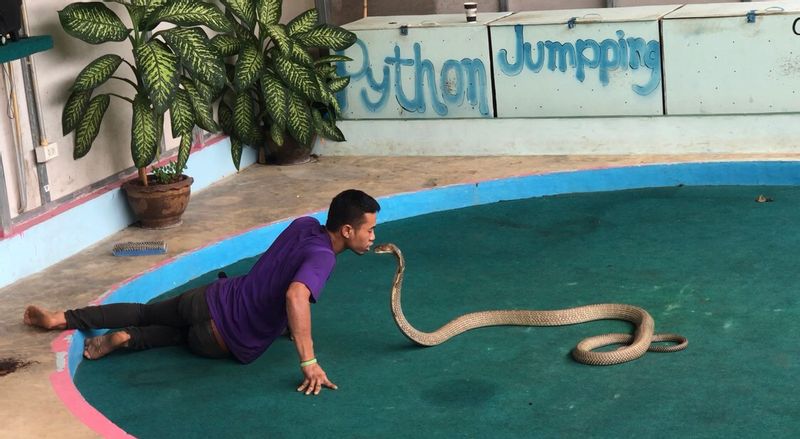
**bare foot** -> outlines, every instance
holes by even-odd
[[[99,336],[86,339],[84,343],[84,357],[88,359],[95,360],[101,358],[106,355],[121,347],[126,346],[130,336],[126,331],[117,331]]]
[[[33,326],[45,329],[66,329],[66,322],[64,312],[60,311],[49,311],[34,305],[30,305],[26,309],[23,317],[23,321],[26,325]]]

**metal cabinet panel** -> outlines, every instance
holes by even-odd
[[[699,18],[745,16],[747,12],[753,10],[759,14],[800,12],[800,4],[797,0],[771,1],[758,0],[754,2],[747,1],[733,2],[710,2],[707,4],[688,4],[679,9],[672,12],[665,16],[664,19]]]
[[[680,14],[668,15],[663,21],[665,92],[666,113],[673,115],[702,114],[739,114],[800,112],[800,38],[793,32],[793,26],[800,16],[799,2],[792,2],[794,8],[779,6],[766,1],[765,4],[728,5],[728,9],[697,9],[679,10]],[[747,10],[755,10],[748,19]],[[701,17],[706,12],[713,17]]]
[[[479,13],[479,23],[466,23],[464,14],[420,16],[372,17],[343,26],[357,34],[358,42],[343,53],[354,61],[339,64],[339,74],[351,76],[351,84],[339,95],[343,119],[389,119],[494,117],[488,30],[485,24],[508,13]]]
[[[541,11],[517,14],[490,24],[493,53],[497,117],[544,117],[650,115],[663,115],[663,105],[661,71],[661,50],[658,19],[679,6],[659,6],[609,10],[596,10]]]

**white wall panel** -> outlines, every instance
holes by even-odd
[[[758,4],[696,5],[686,7],[663,19],[664,56],[666,114],[730,114],[800,112],[800,37],[793,32],[793,25],[800,16],[800,2],[765,2]],[[749,23],[746,15],[749,10],[755,10],[756,14]]]
[[[607,0],[507,0],[508,10],[515,11],[548,10],[576,9],[597,8],[605,7]]]
[[[493,117],[491,71],[488,31],[484,23],[509,14],[503,13],[479,13],[479,22],[466,23],[464,14],[418,16],[370,17],[344,26],[359,35],[357,43],[343,53],[354,60],[339,66],[339,75],[351,75],[351,83],[340,96],[344,119],[440,118]],[[402,31],[403,26],[407,26],[405,35]]]
[[[21,61],[17,60],[4,64],[4,73],[0,74],[0,89],[2,93],[0,100],[0,107],[2,111],[0,126],[0,153],[3,159],[3,170],[6,180],[9,210],[12,219],[25,212],[41,206],[41,199],[39,191],[38,180],[28,109],[25,100],[25,88],[23,78]],[[9,99],[12,81],[17,103],[17,120],[14,119],[13,104]],[[20,211],[22,200],[20,193],[21,188],[25,188],[24,211]],[[20,185],[20,178],[24,178],[24,184]],[[22,165],[16,164],[19,159]],[[18,139],[16,132],[19,128]]]
[[[636,8],[547,11],[520,13],[490,24],[494,60],[494,75],[498,117],[561,117],[584,116],[663,115],[661,68],[661,50],[658,19],[677,6],[638,7]]]

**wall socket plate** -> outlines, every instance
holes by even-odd
[[[52,159],[58,156],[58,147],[57,143],[51,143],[51,144],[40,146],[35,147],[36,161],[39,163],[43,163]]]

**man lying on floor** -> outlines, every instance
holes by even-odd
[[[336,255],[348,249],[360,255],[366,253],[374,242],[376,219],[380,207],[376,200],[362,191],[349,189],[332,198],[325,227],[313,217],[302,217],[295,220],[282,232],[246,275],[232,278],[221,278],[208,285],[187,291],[176,297],[150,304],[123,303],[94,306],[64,311],[50,311],[34,305],[26,307],[23,319],[25,324],[46,329],[120,329],[85,340],[84,355],[87,359],[98,359],[120,348],[139,350],[185,343],[197,355],[214,358],[232,357],[245,364],[256,360],[289,326],[297,350],[304,379],[297,391],[318,395],[322,387],[337,388],[328,378],[314,355],[311,327],[310,303],[316,302],[335,265]]]

